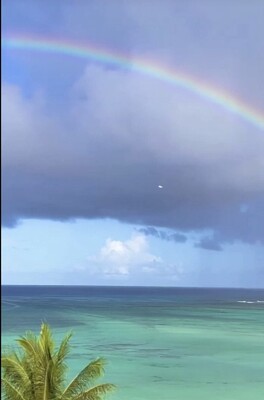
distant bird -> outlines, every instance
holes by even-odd
[[[164,187],[162,185],[158,185],[158,188],[161,189]]]

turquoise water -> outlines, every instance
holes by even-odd
[[[38,332],[41,321],[48,321],[53,329],[55,338],[59,340],[68,330],[73,330],[72,351],[69,361],[70,370],[69,378],[76,373],[91,359],[100,356],[107,357],[108,363],[103,381],[116,383],[119,390],[108,398],[119,400],[175,399],[190,400],[264,400],[264,290],[133,288],[59,287],[4,287],[2,293],[2,348],[13,346],[15,338],[29,329]]]

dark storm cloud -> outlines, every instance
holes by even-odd
[[[263,134],[229,115],[219,115],[219,110],[212,110],[208,116],[208,104],[201,104],[199,99],[186,98],[184,93],[175,94],[171,89],[159,83],[145,81],[142,77],[118,71],[107,71],[94,67],[88,69],[76,86],[71,106],[63,122],[56,118],[48,118],[45,112],[45,102],[37,98],[25,99],[17,89],[7,86],[3,86],[3,143],[5,150],[3,157],[3,220],[13,224],[15,219],[32,218],[47,218],[61,220],[80,218],[112,218],[128,222],[168,228],[185,232],[210,229],[216,232],[226,241],[237,239],[253,243],[257,241],[263,242],[264,223],[263,218],[263,155],[264,143]],[[163,189],[157,187],[162,183]]]
[[[22,218],[44,218],[62,220],[81,218],[110,218],[152,227],[162,239],[181,241],[189,232],[211,230],[216,241],[210,237],[202,239],[196,246],[220,250],[221,244],[238,240],[250,243],[264,242],[264,133],[252,125],[191,93],[127,71],[88,65],[86,70],[76,68],[74,78],[68,71],[70,65],[63,59],[56,59],[56,75],[49,67],[50,58],[43,66],[38,57],[27,57],[26,67],[32,64],[29,75],[34,77],[30,83],[32,87],[39,82],[45,83],[45,92],[25,96],[25,87],[20,88],[10,85],[3,85],[3,162],[2,207],[3,223],[10,227]],[[250,103],[263,106],[263,82],[264,57],[259,48],[263,32],[260,5],[247,7],[228,2],[223,6],[205,2],[207,6],[197,7],[196,2],[187,2],[191,7],[183,6],[183,2],[169,2],[161,2],[121,2],[111,3],[111,11],[97,5],[73,8],[67,1],[62,9],[57,5],[54,12],[60,16],[60,25],[52,23],[50,15],[41,18],[37,27],[39,7],[29,9],[28,19],[20,19],[20,27],[24,32],[28,25],[37,33],[46,32],[51,27],[51,34],[91,40],[129,53],[132,60],[135,53],[153,59],[163,60],[219,86],[228,87]],[[17,25],[14,14],[9,22],[6,16],[4,30]],[[61,107],[56,108],[52,90],[55,86]],[[160,227],[182,232],[169,235]],[[22,8],[17,1],[15,7]],[[150,234],[149,227],[144,234]]]

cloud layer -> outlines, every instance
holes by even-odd
[[[3,166],[3,222],[5,226],[14,226],[22,218],[44,218],[64,221],[77,218],[111,218],[126,222],[160,228],[168,228],[179,232],[163,238],[159,229],[153,234],[167,240],[184,241],[189,232],[200,232],[203,236],[196,246],[213,250],[221,250],[221,245],[239,240],[249,243],[264,243],[264,136],[262,132],[239,118],[191,93],[129,71],[107,68],[89,63],[83,68],[63,60],[46,57],[45,67],[41,58],[22,57],[19,62],[32,77],[28,85],[4,83],[2,88]],[[202,78],[230,88],[240,96],[257,105],[262,106],[264,57],[258,46],[263,32],[263,25],[260,16],[264,5],[246,6],[228,5],[211,5],[210,1],[201,7],[190,1],[191,7],[168,1],[164,7],[161,2],[143,2],[140,6],[135,2],[113,2],[111,12],[94,4],[86,8],[61,7],[59,1],[53,12],[61,18],[60,28],[51,24],[50,15],[40,18],[38,7],[30,9],[27,21],[34,32],[51,30],[52,34],[82,40],[88,39],[129,53],[132,61],[135,54],[154,59],[191,71]],[[4,29],[16,26],[16,18],[4,8],[6,15]],[[25,29],[23,17],[18,28]],[[249,15],[254,23],[249,25]]]
[[[37,96],[27,100],[18,89],[7,85],[3,86],[3,222],[10,225],[20,218],[47,218],[65,220],[79,217],[88,218],[101,218],[108,217],[135,223],[164,227],[185,231],[210,229],[217,232],[219,238],[228,241],[236,239],[252,242],[263,240],[263,227],[264,159],[264,135],[250,126],[200,99],[157,82],[129,72],[105,70],[100,67],[88,67],[72,92],[72,103],[65,115],[47,116],[45,100]],[[164,189],[157,188],[161,183]]]

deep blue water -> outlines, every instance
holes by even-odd
[[[166,287],[126,287],[104,286],[36,286],[4,285],[2,288],[2,296],[43,297],[49,296],[56,297],[96,297],[113,298],[120,297],[131,298],[135,297],[146,298],[158,298],[161,300],[170,298],[187,301],[198,301],[204,303],[221,302],[219,303],[235,302],[244,299],[251,301],[263,300],[264,293],[264,289],[211,288],[188,288]]]

